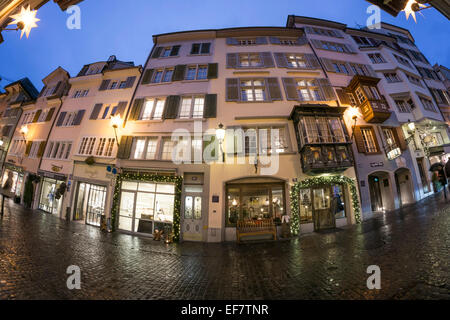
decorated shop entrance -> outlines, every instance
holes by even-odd
[[[357,223],[361,222],[360,209],[357,192],[354,180],[344,176],[333,176],[329,177],[315,177],[298,182],[293,185],[291,189],[291,209],[292,219],[291,230],[293,234],[299,234],[300,224],[312,223],[315,231],[332,228],[336,227],[336,219],[345,218],[350,214],[350,208],[352,209]],[[350,193],[351,207],[345,204],[346,193],[348,189]]]

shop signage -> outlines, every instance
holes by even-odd
[[[384,165],[384,163],[382,162],[374,162],[369,164],[371,165],[369,166],[374,167],[383,167]]]
[[[51,170],[55,172],[59,172],[64,168],[61,166],[57,166],[52,164]]]

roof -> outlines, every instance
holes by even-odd
[[[27,77],[21,79],[11,83],[4,87],[5,88],[11,87],[18,84],[28,93],[31,99],[36,99],[39,94],[38,90],[36,88],[32,83]]]

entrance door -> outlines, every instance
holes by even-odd
[[[184,204],[183,229],[183,239],[193,241],[203,241],[202,204],[203,186],[199,185],[186,185],[185,188]]]
[[[106,201],[106,187],[91,184],[83,183],[79,183],[78,185],[76,206],[74,214],[74,220],[85,220],[86,224],[88,224],[96,226],[100,226],[101,222],[101,218],[105,211],[104,212]]]
[[[381,191],[380,182],[378,177],[373,176],[369,176],[369,185],[371,201],[371,205],[372,211],[381,211],[383,207]]]
[[[314,227],[315,231],[326,229],[335,228],[336,226],[335,216],[333,211],[331,207],[332,191],[331,186],[323,186],[321,187],[317,187],[312,189],[313,193],[313,217]]]

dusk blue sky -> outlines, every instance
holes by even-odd
[[[39,10],[37,16],[40,20],[38,28],[32,30],[29,39],[20,39],[20,34],[16,32],[2,32],[5,40],[0,46],[0,76],[13,80],[28,77],[40,91],[43,85],[41,80],[58,66],[65,68],[72,76],[76,75],[84,64],[105,60],[111,55],[115,54],[119,60],[134,61],[137,65],[144,64],[152,46],[152,35],[163,33],[186,30],[252,26],[285,26],[288,14],[314,17],[341,22],[353,27],[365,24],[368,17],[366,10],[370,4],[363,0],[191,0],[156,1],[152,0],[85,0],[80,5],[82,16],[81,30],[70,30],[66,27],[67,13],[61,11],[57,5],[51,1]],[[409,29],[415,38],[418,46],[433,65],[437,62],[450,68],[450,43],[449,39],[450,22],[435,9],[428,9],[418,16],[417,25],[412,18],[407,21],[403,12],[395,18],[382,11],[382,21]],[[0,87],[7,85],[8,81],[2,80]]]

